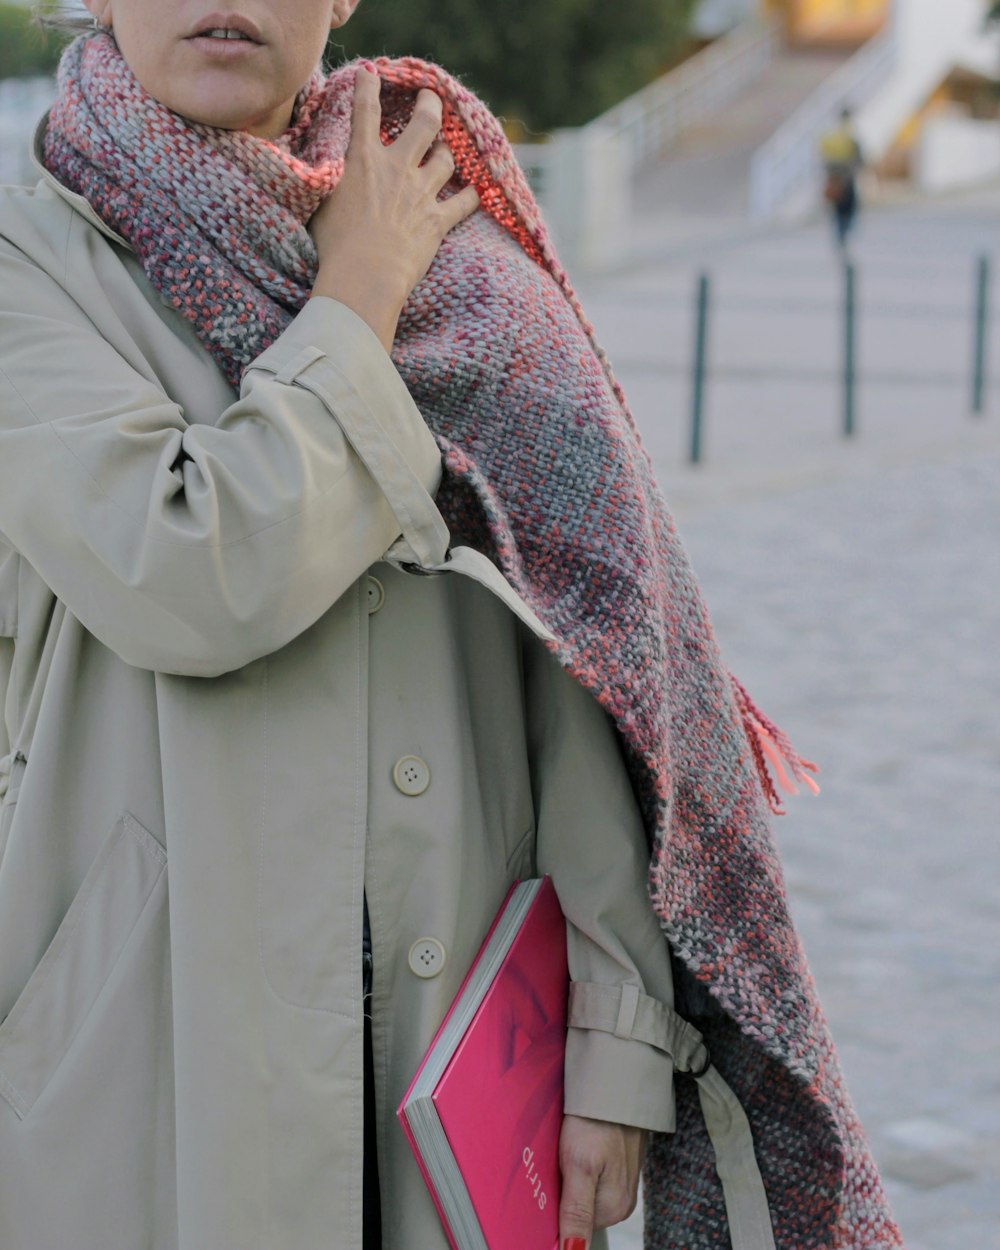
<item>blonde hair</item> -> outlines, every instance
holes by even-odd
[[[36,24],[47,29],[60,31],[69,35],[76,35],[95,29],[94,18],[78,3],[69,3],[62,0],[38,0],[32,7],[33,19]]]

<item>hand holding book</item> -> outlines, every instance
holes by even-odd
[[[648,1134],[642,1129],[568,1115],[563,1120],[559,1148],[559,1159],[562,1183],[559,1217],[560,1250],[587,1250],[593,1230],[610,1227],[627,1218],[635,1208],[642,1165]]]
[[[587,1250],[594,1230],[623,1220],[634,1208],[646,1137],[642,1130],[562,1113],[568,984],[565,922],[550,879],[521,883],[508,897],[397,1113],[456,1250]]]

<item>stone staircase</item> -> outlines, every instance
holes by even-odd
[[[682,138],[639,172],[634,189],[633,216],[637,248],[646,245],[651,230],[660,236],[669,223],[670,233],[681,240],[690,232],[697,231],[698,237],[748,221],[750,170],[755,153],[790,115],[803,105],[847,60],[847,52],[785,49],[778,53],[765,75],[740,94],[718,117],[690,129]]]

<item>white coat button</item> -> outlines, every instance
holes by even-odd
[[[429,768],[424,760],[417,756],[409,755],[398,760],[393,769],[393,781],[399,791],[405,795],[414,797],[422,794],[429,788],[431,777]]]
[[[385,595],[384,587],[377,577],[369,575],[367,578],[367,597],[368,611],[370,615],[377,613],[384,603]]]
[[[444,967],[446,960],[446,950],[440,942],[433,938],[424,937],[417,940],[410,949],[408,960],[411,971],[417,976],[424,979],[429,979],[438,975]]]

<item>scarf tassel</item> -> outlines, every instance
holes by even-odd
[[[790,794],[799,794],[798,782],[816,796],[821,789],[810,774],[819,772],[818,766],[799,755],[784,732],[760,711],[742,684],[730,674],[735,696],[765,796],[774,814],[785,814],[778,787]]]

